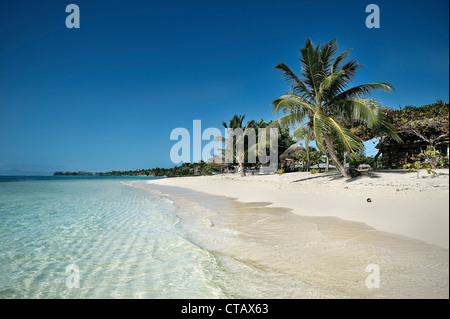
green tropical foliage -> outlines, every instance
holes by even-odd
[[[263,129],[271,126],[272,122],[267,123],[262,119],[258,122],[251,120],[244,124],[245,115],[238,115],[236,113],[228,123],[222,121],[222,125],[230,132],[235,129],[241,129],[244,135],[236,136],[235,140],[219,137],[219,140],[226,144],[234,142],[236,144],[243,141],[244,147],[243,152],[239,155],[237,148],[233,146],[233,154],[227,154],[228,151],[226,147],[222,150],[224,159],[228,155],[233,158],[233,164],[239,165],[241,176],[245,176],[245,168],[254,168],[259,166],[260,162],[252,163],[249,162],[249,155],[253,154],[257,155],[257,144],[251,145],[250,146],[245,134],[248,129],[254,129],[256,134],[258,134],[258,129]],[[278,154],[281,154],[295,142],[289,134],[289,129],[284,127],[279,127],[278,134]],[[267,143],[270,141],[267,138]]]
[[[299,58],[302,71],[299,78],[285,63],[279,63],[275,68],[281,71],[284,77],[290,86],[290,91],[272,102],[274,114],[281,113],[285,114],[276,121],[282,126],[295,128],[294,134],[301,136],[311,136],[315,141],[317,146],[323,153],[327,151],[339,171],[346,177],[351,177],[350,173],[346,170],[342,160],[336,155],[336,151],[344,151],[353,156],[361,149],[361,140],[348,127],[348,123],[362,124],[370,129],[384,131],[398,138],[393,129],[384,119],[381,115],[381,106],[376,100],[365,98],[376,89],[388,92],[393,90],[392,86],[383,82],[362,84],[351,88],[347,88],[361,67],[356,60],[345,61],[351,49],[346,51],[337,56],[337,45],[335,39],[325,44],[315,46],[309,38],[304,47],[299,50]]]
[[[318,165],[318,168],[320,164],[324,163],[324,153],[321,151],[319,151],[312,147],[306,146],[308,147],[305,147],[306,151],[304,152],[297,152],[293,155],[297,157],[299,161],[303,163],[303,167],[307,171],[309,171],[310,166],[313,165]]]
[[[239,115],[235,114],[228,124],[226,122],[222,122],[222,125],[228,130],[229,136],[228,138],[220,137],[220,140],[225,144],[225,148],[222,151],[225,159],[229,158],[233,158],[233,163],[238,165],[241,176],[246,176],[245,167],[249,162],[249,156],[257,154],[257,144],[250,145],[248,139],[246,135],[248,129],[254,129],[257,124],[254,120],[250,120],[244,126],[245,115]],[[235,146],[240,143],[244,144],[243,145],[243,149],[239,150]],[[237,129],[240,130],[241,134],[232,135],[232,132]],[[236,143],[230,147],[232,151],[227,147],[234,143]],[[252,163],[253,166],[257,163]],[[227,153],[230,152],[231,154]]]
[[[364,154],[358,154],[358,158],[346,156],[348,157],[346,159],[349,164],[350,167],[358,168],[359,166],[364,164],[369,165],[373,168],[375,167],[379,167],[381,165],[382,161],[381,157],[376,158],[373,156],[367,156]]]
[[[423,141],[427,142],[431,151],[435,151],[437,146],[441,145],[448,142],[449,134],[449,104],[439,101],[437,103],[420,107],[413,107],[409,106],[398,110],[387,109],[386,114],[387,118],[400,133],[405,133],[413,136]]]
[[[60,171],[54,172],[54,175],[89,176],[160,176],[175,177],[201,175],[210,175],[216,173],[223,173],[225,169],[233,168],[233,163],[229,164],[224,162],[223,156],[215,155],[206,162],[186,163],[170,168],[158,168],[121,171],[99,172],[87,172],[83,171],[75,172],[66,172]],[[265,122],[262,118],[259,122],[251,120],[244,124],[246,116],[236,114],[227,122],[222,122],[223,127],[228,128],[241,128],[244,130],[251,127],[257,131],[257,129],[269,127],[272,122]],[[279,128],[278,143],[278,154],[281,154],[295,142],[289,134],[289,130],[285,128]],[[242,168],[254,168],[258,167],[259,163],[248,163],[248,154],[246,153],[242,162]],[[254,151],[254,147],[249,149]],[[222,136],[219,140],[223,141]],[[239,162],[235,161],[235,164]]]
[[[400,107],[396,109],[389,107],[385,107],[381,108],[382,115],[385,121],[390,124],[402,139],[401,143],[408,143],[420,140],[424,141],[433,149],[448,142],[449,122],[449,104],[439,100],[436,103],[424,105],[419,107],[413,106]],[[367,141],[378,137],[380,150],[375,157],[374,168],[381,165],[378,157],[381,153],[381,146],[385,143],[397,143],[384,131],[370,129],[364,125],[348,125],[350,130],[363,141]],[[411,158],[414,162],[417,159]]]
[[[431,104],[420,106],[407,106],[402,108],[396,109],[389,107],[384,107],[380,110],[384,121],[390,124],[396,132],[412,132],[414,129],[424,135],[432,133],[441,135],[447,133],[449,129],[449,104],[439,100],[438,102]],[[371,129],[364,125],[350,125],[349,127],[352,132],[364,141],[369,140],[373,138],[387,136],[384,132]]]
[[[223,127],[233,129],[239,128],[243,129],[245,128],[252,127],[257,123],[253,120],[249,121],[244,125],[244,120],[246,116],[244,115],[239,115],[235,114],[228,124],[227,123],[223,121],[222,124]]]
[[[422,163],[419,161],[417,161],[413,163],[415,164],[407,164],[403,165],[404,170],[405,169],[407,169],[411,172],[417,172],[417,178],[419,178],[419,174],[422,169],[425,169],[427,173],[433,177],[437,176],[437,172],[433,171],[431,166],[427,164]]]
[[[54,175],[72,175],[95,176],[160,176],[175,177],[201,175],[209,175],[218,170],[213,168],[210,165],[202,161],[197,163],[183,163],[182,165],[171,168],[159,168],[145,169],[122,171],[98,172],[63,172],[59,171],[54,173]]]
[[[429,163],[432,169],[438,168],[437,167],[439,162],[439,166],[443,166],[444,165],[440,163],[443,163],[444,157],[439,151],[429,146],[428,146],[426,150],[419,154],[419,157],[422,158],[425,163]]]

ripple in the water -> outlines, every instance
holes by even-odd
[[[147,183],[117,179],[48,179],[42,180],[18,180],[0,184],[0,298],[401,298],[414,297],[448,298],[448,250],[406,238],[379,232],[361,224],[341,221],[335,218],[317,218],[296,216],[285,209],[270,207],[269,203],[239,203],[230,199],[204,195],[186,190],[148,188]],[[379,265],[381,284],[379,289],[368,289],[365,283],[368,274],[365,269],[372,264]]]

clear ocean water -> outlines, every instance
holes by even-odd
[[[209,298],[226,296],[215,283],[212,272],[216,264],[213,255],[190,241],[179,224],[176,206],[164,194],[129,186],[135,178],[43,177],[0,177],[0,298]]]
[[[270,203],[240,203],[224,197],[217,197],[180,189],[149,186],[148,181],[137,178],[73,177],[0,177],[0,298],[266,298],[419,298],[432,296],[448,298],[448,250],[413,240],[375,231],[365,225],[329,218],[315,218],[295,215],[284,209],[269,206]],[[368,275],[365,268],[370,264],[376,264],[382,269],[383,279],[380,289],[367,289],[365,282]]]

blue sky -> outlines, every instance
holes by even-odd
[[[101,0],[41,1],[2,0],[0,6],[0,173],[13,169],[44,172],[59,170],[108,171],[173,166],[169,154],[175,142],[168,139],[173,128],[182,127],[192,130],[192,120],[202,119],[202,128],[218,127],[235,114],[245,114],[248,119],[273,119],[270,102],[287,91],[287,86],[274,66],[282,61],[299,73],[298,50],[309,36],[315,43],[337,38],[340,52],[353,47],[351,57],[364,65],[353,84],[382,81],[390,83],[396,90],[392,93],[379,93],[372,95],[388,106],[421,105],[449,99],[449,39],[448,0],[412,1],[189,1],[105,1]],[[378,30],[365,27],[366,5],[374,3],[380,7],[381,26]],[[65,7],[72,2],[80,6],[80,29],[67,29]],[[372,155],[373,148],[368,147],[368,155]]]

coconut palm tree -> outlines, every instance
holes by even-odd
[[[320,169],[320,165],[323,161],[324,154],[320,151],[317,151],[314,147],[310,147],[308,145],[305,149],[305,152],[297,152],[293,154],[303,163],[303,169],[307,171],[310,171],[310,167],[312,163],[317,164],[318,169]]]
[[[239,115],[235,114],[231,120],[229,120],[229,124],[227,124],[224,120],[222,123],[223,127],[231,129],[235,129],[238,128],[243,129],[246,127],[253,127],[256,123],[254,120],[248,121],[244,127],[243,123],[244,124],[245,115]]]
[[[370,128],[382,130],[399,140],[392,127],[387,122],[383,120],[378,101],[366,98],[373,90],[392,91],[393,87],[386,83],[369,83],[347,88],[357,72],[363,65],[358,64],[356,60],[345,61],[351,49],[335,57],[337,50],[337,44],[335,39],[323,45],[314,45],[311,39],[308,39],[304,47],[300,49],[301,79],[285,63],[279,63],[275,68],[281,71],[284,77],[290,85],[291,92],[285,94],[272,102],[274,114],[283,112],[283,116],[276,121],[281,125],[296,128],[293,135],[306,136],[311,132],[319,150],[329,155],[340,173],[347,178],[352,176],[336,153],[336,147],[352,156],[357,156],[356,154],[362,147],[361,140],[351,132],[343,123],[358,123],[366,125]]]
[[[233,144],[233,135],[236,136],[236,145],[242,142],[244,146],[243,150],[234,149],[232,145],[231,145],[232,154],[228,154],[238,163],[239,171],[241,176],[246,176],[244,165],[249,152],[256,152],[256,145],[248,145],[245,140],[245,134],[249,128],[253,128],[257,123],[253,120],[248,121],[244,126],[245,115],[239,115],[235,114],[228,124],[226,122],[222,122],[222,124],[229,132],[232,137],[227,139],[223,138],[219,139],[227,145],[228,143]],[[230,150],[226,147],[223,151],[224,157]],[[237,135],[232,132],[237,129]]]

